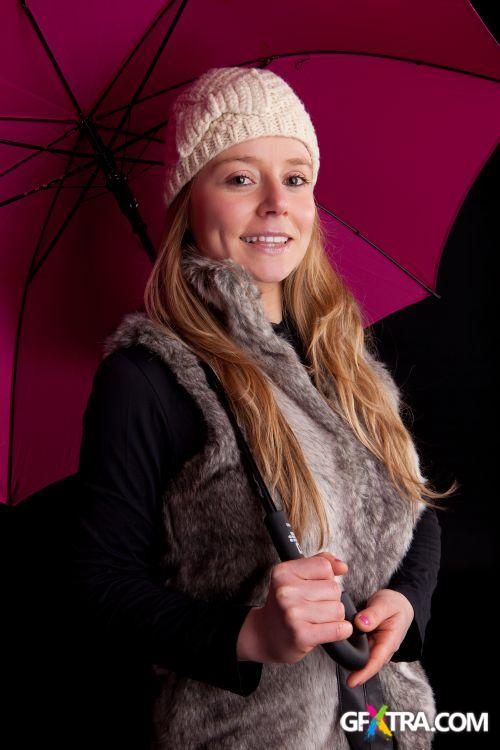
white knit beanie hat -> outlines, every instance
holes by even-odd
[[[258,137],[275,135],[294,137],[303,142],[309,151],[313,165],[312,187],[316,184],[320,161],[317,138],[311,119],[302,102],[287,82],[272,71],[258,68],[225,67],[210,69],[198,78],[171,103],[166,133],[166,177],[164,195],[167,208],[182,188],[204,165],[221,152],[235,144]]]

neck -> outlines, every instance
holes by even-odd
[[[274,324],[281,323],[283,318],[282,311],[282,291],[281,282],[274,282],[270,283],[266,282],[255,281],[255,286],[261,291],[261,300],[264,310],[266,316],[269,321]]]

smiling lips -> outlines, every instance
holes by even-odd
[[[281,234],[269,233],[271,234],[253,235],[242,236],[241,239],[250,243],[253,242],[260,242],[270,244],[273,242],[282,243],[286,242],[290,237],[286,234]]]
[[[278,255],[283,253],[293,239],[291,238],[283,239],[286,235],[256,235],[252,236],[239,238],[246,244],[252,245],[255,249],[270,255]]]

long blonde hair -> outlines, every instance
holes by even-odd
[[[412,439],[400,416],[398,406],[369,360],[368,344],[374,349],[373,335],[364,329],[362,310],[340,274],[334,270],[325,252],[325,234],[316,210],[311,240],[302,261],[282,283],[283,315],[294,325],[306,355],[308,370],[316,387],[334,410],[347,421],[358,438],[387,468],[391,481],[410,502],[421,502],[430,507],[441,507],[429,501],[449,497],[459,486],[456,481],[444,492],[437,492],[419,478]],[[240,425],[244,425],[251,449],[269,488],[277,488],[291,524],[300,542],[314,510],[321,530],[319,548],[324,547],[329,530],[323,500],[297,439],[278,407],[266,375],[247,352],[234,341],[221,322],[198,296],[182,274],[181,261],[183,250],[188,244],[196,250],[189,231],[189,207],[192,180],[178,194],[167,212],[164,231],[157,258],[146,285],[144,296],[145,312],[168,336],[182,340],[199,357],[212,366],[223,385]],[[328,398],[329,387],[334,376],[336,399]],[[409,411],[409,407],[401,398],[401,411]]]

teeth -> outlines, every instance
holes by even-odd
[[[254,242],[271,243],[281,244],[289,239],[287,236],[253,236],[249,237],[242,237],[241,239],[245,241],[250,243]]]

